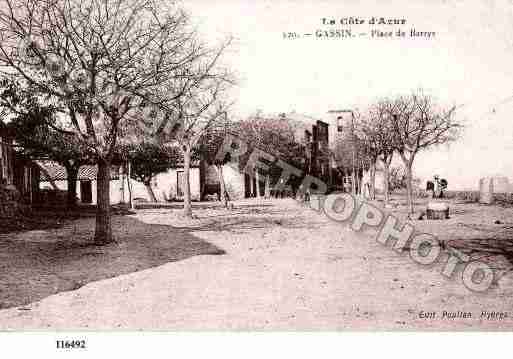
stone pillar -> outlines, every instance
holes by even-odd
[[[479,202],[485,204],[493,204],[494,200],[494,193],[493,178],[481,178],[479,184]]]

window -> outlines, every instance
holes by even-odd
[[[343,132],[343,124],[342,120],[343,120],[342,116],[338,116],[337,119],[337,131],[339,132]]]

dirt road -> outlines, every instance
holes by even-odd
[[[423,267],[413,262],[405,253],[399,254],[375,241],[372,233],[354,233],[350,229],[290,200],[257,203],[245,216],[235,216],[228,211],[199,213],[198,226],[191,234],[226,251],[225,255],[200,255],[114,278],[90,283],[78,290],[60,293],[21,308],[12,308],[0,311],[0,329],[87,329],[236,330],[370,330],[375,329],[398,330],[444,330],[513,329],[513,281],[507,277],[485,294],[476,294],[465,288],[457,274],[452,281],[442,277],[440,265]],[[177,225],[167,211],[139,211],[137,219],[149,224]],[[493,312],[506,313],[506,318],[491,318],[485,314]],[[463,319],[468,312],[472,316]]]

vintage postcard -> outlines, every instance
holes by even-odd
[[[513,327],[513,151],[513,4],[508,1],[370,1],[124,0],[0,0],[0,330],[8,332],[43,331],[415,331],[511,331]],[[55,350],[82,350],[89,344],[81,336],[57,338]]]

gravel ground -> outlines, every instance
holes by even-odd
[[[21,308],[11,308],[0,311],[0,329],[61,329],[232,330],[371,330],[375,329],[396,330],[508,330],[513,329],[513,280],[509,274],[502,277],[499,283],[484,294],[473,293],[464,287],[459,276],[448,280],[440,274],[441,265],[423,267],[413,262],[405,253],[400,254],[376,242],[372,231],[358,233],[290,200],[237,202],[233,211],[212,208],[196,209],[196,219],[185,221],[168,210],[144,210],[129,218],[147,225],[174,226],[177,233],[187,232],[189,240],[195,240],[225,251],[225,255],[193,255],[177,261],[104,280],[89,283],[77,290],[59,293]],[[482,311],[508,313],[508,317],[500,320],[480,318]],[[472,318],[442,318],[444,312],[472,312]],[[472,218],[461,212],[450,226],[471,222]],[[440,229],[443,224],[424,221],[422,225]],[[435,319],[421,319],[422,313],[436,312]],[[513,217],[510,209],[499,211]],[[144,240],[152,241],[151,234]]]

